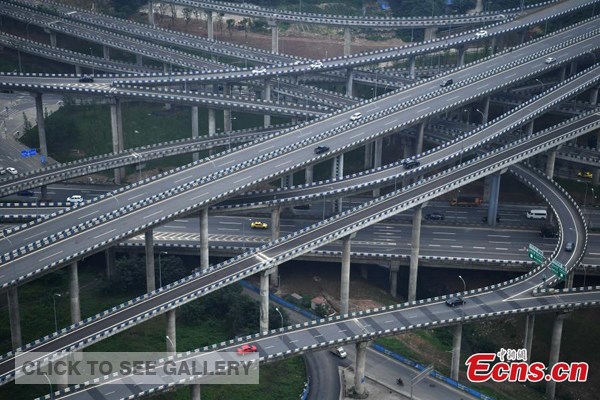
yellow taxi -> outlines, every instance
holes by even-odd
[[[588,171],[580,171],[579,173],[578,171],[578,176],[583,178],[592,179],[593,175],[592,172]]]
[[[269,226],[265,223],[260,221],[252,221],[251,224],[251,228],[256,229],[267,229],[268,227]]]

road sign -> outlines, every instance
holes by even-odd
[[[22,158],[23,156],[24,158],[29,156],[29,151],[27,150],[22,150],[20,153]]]
[[[552,272],[558,277],[561,279],[564,279],[566,275],[566,271],[563,265],[559,262],[555,260],[553,260],[550,265],[549,267]]]
[[[35,156],[37,153],[36,149],[29,149],[28,152],[28,156]]]
[[[528,251],[528,256],[532,259],[539,264],[542,264],[545,260],[543,251],[531,244],[529,244]]]
[[[40,159],[41,163],[41,164],[45,164],[46,162],[46,158],[43,154]]]

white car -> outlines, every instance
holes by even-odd
[[[321,61],[317,61],[311,64],[310,65],[311,68],[319,68],[323,67],[323,63]]]
[[[476,38],[482,38],[487,36],[488,34],[489,33],[485,30],[481,30],[475,34]]]
[[[265,73],[267,72],[266,68],[260,67],[262,68],[256,68],[253,70],[252,71],[253,74],[258,74]]]
[[[84,201],[83,197],[80,195],[73,195],[67,198],[67,202],[74,204],[83,203]]]
[[[549,57],[545,59],[545,63],[547,64],[551,64],[555,62],[556,60],[556,59],[552,57]]]
[[[13,175],[17,175],[18,173],[17,169],[16,169],[13,167],[8,167],[7,166],[6,171],[9,173]]]
[[[344,359],[347,357],[347,353],[345,351],[343,347],[340,347],[329,350],[333,353],[333,354],[342,359]]]
[[[350,118],[351,121],[356,121],[361,119],[362,118],[362,114],[359,112],[357,112],[353,114],[352,115]]]

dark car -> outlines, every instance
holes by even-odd
[[[447,79],[443,81],[440,85],[442,87],[447,87],[453,84],[453,79]]]
[[[488,217],[486,216],[485,215],[482,219],[483,223],[487,223],[488,221]],[[500,216],[496,216],[496,223],[500,223],[501,221],[501,220]]]
[[[20,191],[16,194],[19,196],[21,196],[30,197],[35,196],[34,192],[30,190],[22,190],[24,191]]]
[[[417,160],[405,160],[403,163],[404,168],[407,169],[411,169],[420,166],[420,162]]]
[[[330,147],[326,146],[319,146],[315,148],[314,151],[315,154],[322,154],[328,152],[330,149]]]
[[[548,225],[546,226],[542,226],[540,232],[540,236],[544,238],[558,238],[559,236],[559,232],[558,227],[552,225]]]
[[[575,243],[573,242],[567,242],[565,246],[565,251],[570,252],[572,252],[573,251],[575,247]]]
[[[465,303],[465,301],[462,297],[458,296],[459,297],[451,297],[446,300],[446,305],[450,307],[460,306],[461,305]]]
[[[444,220],[444,214],[437,212],[432,212],[434,213],[430,213],[426,214],[425,219],[430,220]]]
[[[79,78],[79,82],[86,83],[94,82],[94,80],[93,76],[89,75],[84,75]]]

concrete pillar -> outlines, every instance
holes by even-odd
[[[371,169],[373,164],[373,146],[372,142],[370,142],[365,144],[364,166],[364,169],[367,170]]]
[[[199,120],[198,116],[199,112],[198,106],[192,106],[192,138],[194,139],[198,139],[199,137]],[[199,159],[199,153],[194,151],[193,156],[193,161],[198,161]]]
[[[213,12],[209,10],[206,10],[207,20],[207,36],[209,40],[214,40],[214,35],[213,16]]]
[[[176,353],[176,308],[171,310],[167,311],[166,316],[167,320],[166,335],[167,337],[166,342],[167,354],[171,355]]]
[[[598,95],[600,87],[594,87],[596,88],[592,88],[590,95],[590,104],[594,106],[598,104]]]
[[[350,264],[351,242],[351,236],[347,236],[342,239],[342,258],[341,279],[340,296],[341,304],[340,315],[348,314],[349,310],[349,295],[350,273]]]
[[[261,271],[260,274],[260,332],[268,331],[269,327],[269,279],[267,271]]]
[[[339,179],[343,178],[344,174],[344,154],[341,154],[334,157],[332,164],[332,179]],[[342,203],[343,201],[341,197],[337,198],[333,201],[333,212],[339,213],[342,212]]]
[[[35,98],[36,114],[36,122],[38,130],[38,135],[40,147],[40,154],[47,158],[48,154],[47,147],[45,127],[44,114],[42,98],[42,94],[39,93],[34,94]]]
[[[416,142],[415,150],[415,154],[420,154],[423,150],[424,133],[425,125],[425,120],[418,125],[417,139]]]
[[[280,224],[281,206],[276,206],[271,211],[271,240],[276,241],[280,236],[280,232],[281,222]],[[270,275],[270,284],[273,286],[279,285],[279,275],[278,266],[276,266],[272,269],[272,273]]]
[[[552,149],[554,150],[550,150],[547,152],[546,171],[546,175],[551,179],[553,178],[556,156],[557,152],[556,149]]]
[[[487,96],[483,101],[483,103],[482,110],[480,110],[482,114],[482,124],[484,124],[488,122],[489,116],[490,96]]]
[[[465,61],[466,47],[464,46],[462,46],[458,48],[458,57],[457,66],[460,67],[464,65]]]
[[[49,32],[50,40],[51,47],[56,48],[57,46],[57,37],[55,32]]]
[[[597,168],[593,174],[592,182],[594,186],[600,184],[600,168]],[[596,134],[596,149],[599,150],[600,150],[600,129]]]
[[[521,34],[520,42],[521,44],[525,43],[526,40],[527,30],[523,30]]]
[[[490,47],[491,49],[491,54],[495,54],[496,51],[495,51],[497,43],[497,36],[493,36],[491,39]]]
[[[106,60],[110,60],[110,48],[108,46],[104,45],[103,46],[103,58]]]
[[[81,70],[81,66],[77,65],[75,65],[75,73],[77,76],[81,76],[82,74]]]
[[[451,379],[458,381],[459,377],[460,365],[461,343],[462,339],[462,323],[454,327],[453,338],[452,358],[451,373]]]
[[[201,388],[200,384],[191,384],[190,387],[190,394],[191,400],[201,400]]]
[[[415,74],[416,66],[416,58],[417,57],[413,56],[409,58],[409,75],[410,79],[415,79],[416,77],[416,72]]]
[[[559,81],[563,82],[566,78],[567,72],[567,67],[568,66],[564,65],[559,69]]]
[[[365,372],[366,352],[368,341],[356,342],[356,362],[355,367],[354,386],[354,390],[356,394],[359,398],[363,398],[367,396],[367,391],[365,385]]]
[[[577,73],[577,69],[578,65],[576,60],[573,60],[572,62],[571,60],[569,72],[570,76],[572,76],[576,74]]]
[[[143,58],[141,54],[136,54],[136,65],[139,66],[143,66]]]
[[[374,148],[373,167],[374,169],[378,168],[382,166],[383,139],[381,138],[377,138],[373,144]],[[373,197],[379,197],[380,195],[380,190],[381,189],[377,188],[373,190]]]
[[[8,302],[9,320],[10,322],[11,340],[13,350],[18,348],[22,346],[22,341],[20,319],[20,314],[18,298],[18,294],[17,285],[12,287],[8,288],[7,292]]]
[[[215,109],[209,108],[208,111],[208,131],[209,137],[215,135],[216,131]]]
[[[527,315],[526,319],[525,332],[524,343],[523,347],[526,349],[527,353],[528,360],[531,360],[531,356],[533,336],[534,331],[535,319],[535,314],[532,313]]]
[[[115,268],[115,247],[111,247],[105,250],[106,271],[107,279],[111,279],[114,274]]]
[[[151,0],[148,3],[148,23],[153,26],[155,26],[154,13],[153,1]]]
[[[201,270],[205,270],[209,268],[209,245],[208,222],[208,208],[203,208],[205,209],[200,210],[200,241],[201,245],[200,254],[200,266]]]
[[[224,132],[231,132],[232,130],[232,113],[231,109],[224,109],[223,111],[224,123]],[[225,82],[223,86],[224,90],[224,95],[229,96],[231,95],[231,84],[226,83]]]
[[[352,97],[353,95],[353,70],[352,68],[348,68],[346,74],[346,95]]]
[[[305,182],[306,184],[311,183],[313,182],[314,168],[314,166],[312,165],[308,165],[305,170]]]
[[[344,47],[343,51],[344,51],[343,55],[346,56],[350,56],[351,54],[351,28],[349,27],[345,27],[344,30]]]
[[[112,142],[113,152],[117,154],[122,146],[119,141],[121,136],[119,133],[119,129],[121,125],[119,118],[121,114],[119,111],[120,109],[120,103],[119,99],[114,98],[110,105],[111,117],[111,124]],[[121,177],[120,168],[115,168],[114,172],[114,176],[115,184],[121,184]]]
[[[422,204],[413,209],[414,211],[413,215],[412,228],[411,249],[408,294],[408,301],[415,301],[416,299],[418,268],[418,260],[420,248],[420,237],[422,214]]]
[[[390,274],[389,278],[390,282],[390,293],[393,297],[397,297],[397,281],[398,277],[397,277],[399,269],[399,262],[391,262],[389,266],[390,270]]]
[[[436,39],[437,27],[429,27],[425,28],[424,36],[424,40],[427,41],[433,40]]]
[[[491,178],[491,183],[489,204],[488,213],[487,217],[489,226],[496,226],[496,220],[498,207],[500,186],[501,173],[494,173]]]
[[[526,124],[525,131],[526,135],[532,135],[534,130],[534,122],[533,120]]]
[[[271,26],[271,40],[272,48],[271,50],[273,54],[277,54],[279,53],[278,48],[278,25],[277,21],[274,21],[268,24]]]
[[[553,326],[552,332],[550,353],[549,360],[547,367],[550,372],[551,368],[558,362],[559,357],[563,326],[564,318],[567,316],[564,314],[558,314],[555,319]],[[546,399],[551,400],[555,400],[556,383],[553,379],[546,382]]]
[[[153,291],[156,289],[155,280],[155,267],[154,256],[153,233],[153,229],[149,229],[145,231],[145,246],[146,268],[146,277],[147,291],[148,293]]]
[[[71,322],[74,324],[81,321],[80,304],[79,290],[78,275],[78,266],[77,261],[69,265],[69,290],[70,304]]]
[[[120,152],[124,151],[124,139],[122,111],[122,107],[120,103],[116,109],[117,115],[118,139],[119,149],[119,153]],[[124,167],[120,167],[119,172],[121,179],[122,180],[125,176],[125,167],[123,166]]]
[[[263,99],[263,100],[267,101],[271,101],[271,98],[272,84],[270,80],[265,80],[264,84]],[[271,116],[266,114],[264,116],[264,127],[267,128],[272,125],[271,124]]]

